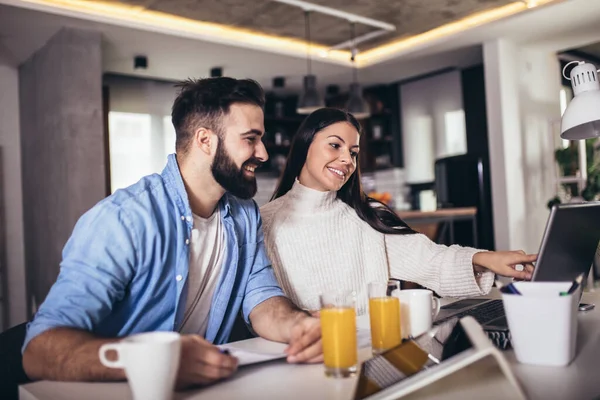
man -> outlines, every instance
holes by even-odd
[[[124,371],[105,368],[99,362],[98,349],[103,344],[134,333],[159,330],[182,332],[182,350],[177,382],[178,388],[208,383],[231,375],[237,369],[237,360],[213,346],[227,341],[240,308],[246,321],[257,334],[267,339],[288,343],[288,362],[316,362],[322,359],[319,321],[292,305],[279,288],[265,253],[261,221],[256,203],[250,199],[256,192],[255,169],[269,157],[261,140],[264,131],[264,93],[255,81],[227,78],[213,78],[184,82],[172,108],[172,121],[176,131],[176,155],[170,155],[162,175],[151,175],[103,200],[81,217],[64,249],[59,277],[28,328],[23,350],[23,365],[30,378],[74,381],[115,380],[125,379]]]

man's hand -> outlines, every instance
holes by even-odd
[[[473,262],[474,266],[482,267],[502,276],[511,277],[523,280],[531,280],[534,269],[533,263],[537,258],[537,254],[527,255],[523,250],[517,251],[508,251],[486,252],[476,253],[473,257]],[[515,267],[520,264],[523,265],[523,269],[520,271]]]
[[[256,306],[250,313],[250,318],[254,331],[265,339],[290,344],[285,350],[288,356],[287,361],[291,363],[314,363],[323,361],[320,319],[311,316],[309,312],[301,310],[286,297],[276,296],[268,299]]]
[[[237,369],[238,361],[235,357],[222,353],[220,349],[207,341],[198,335],[182,335],[181,340],[181,356],[176,385],[176,389],[182,389],[197,385],[202,385],[211,383],[231,376]]]
[[[321,337],[321,327],[319,319],[307,316],[304,316],[295,323],[291,329],[289,344],[288,348],[284,351],[288,354],[287,361],[291,363],[317,363],[323,361],[323,353]]]

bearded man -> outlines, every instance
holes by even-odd
[[[24,369],[30,378],[75,381],[125,380],[124,370],[103,367],[97,354],[101,345],[131,334],[153,331],[177,331],[182,333],[181,357],[177,380],[178,388],[213,382],[229,376],[237,369],[237,360],[214,345],[227,342],[240,309],[248,326],[263,338],[288,343],[288,362],[315,362],[323,360],[319,321],[296,307],[285,297],[276,280],[265,252],[259,209],[252,199],[257,189],[255,169],[269,158],[261,139],[264,133],[264,92],[255,81],[221,77],[183,82],[172,109],[172,120],[176,133],[176,153],[169,156],[162,174],[153,174],[101,201],[80,218],[64,249],[59,276],[28,328],[23,348]]]

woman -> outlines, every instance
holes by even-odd
[[[320,293],[338,289],[357,291],[357,310],[359,315],[366,313],[368,300],[366,285],[372,281],[386,281],[389,277],[418,283],[435,291],[440,295],[457,297],[483,295],[490,291],[495,274],[530,280],[536,255],[526,255],[523,251],[487,252],[467,247],[439,245],[408,227],[389,207],[366,196],[361,188],[358,161],[360,125],[352,115],[338,109],[324,108],[314,112],[305,119],[294,138],[285,168],[271,202],[261,208],[266,247],[277,277],[283,289],[298,306],[310,310],[318,310]],[[525,265],[525,271],[514,270],[517,264]]]

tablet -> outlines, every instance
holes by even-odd
[[[488,355],[500,357],[479,326],[473,318],[467,317],[460,322],[458,318],[453,318],[435,327],[417,338],[405,340],[400,345],[374,357],[362,363],[360,373],[355,390],[354,400],[361,400],[366,399],[371,400],[394,399],[419,389],[466,366]],[[509,379],[513,384],[517,384],[508,370]],[[503,369],[507,369],[507,363],[501,362]]]

